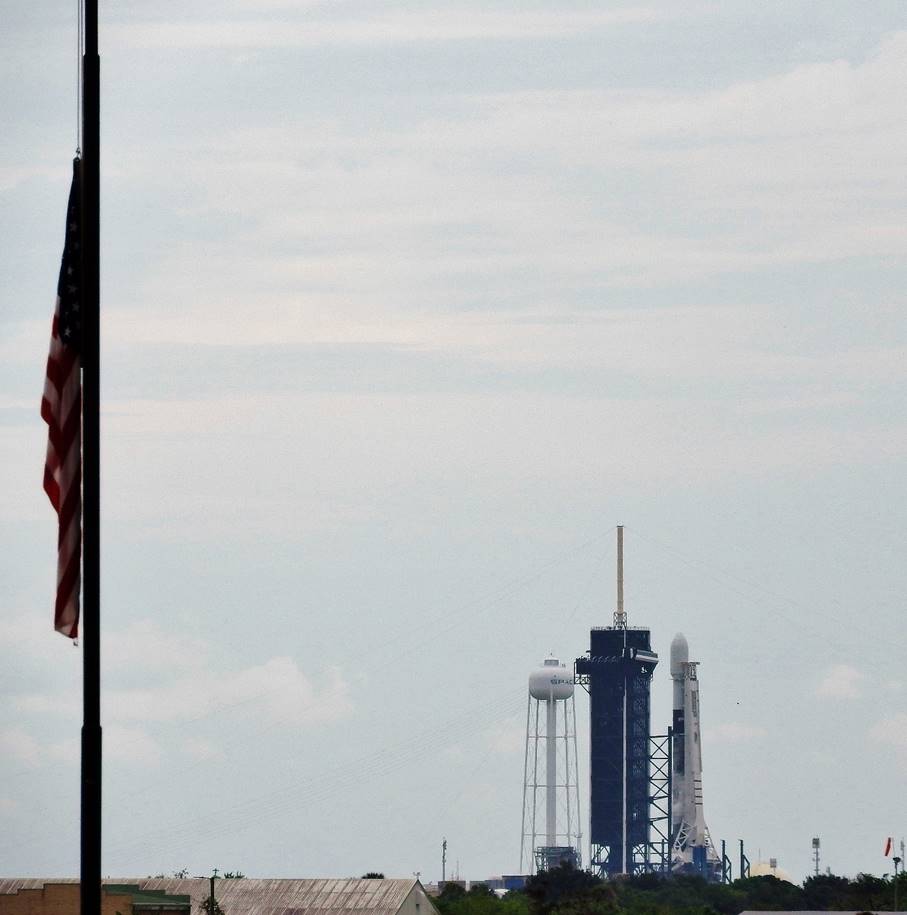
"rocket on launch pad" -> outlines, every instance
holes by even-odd
[[[673,832],[671,839],[671,869],[676,872],[696,872],[712,880],[721,871],[721,861],[712,843],[703,813],[702,768],[699,693],[699,683],[696,670],[698,662],[690,662],[687,639],[679,632],[672,641],[670,649],[670,672],[673,682],[672,812]]]

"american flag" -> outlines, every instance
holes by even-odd
[[[79,158],[73,163],[73,175],[68,204],[66,234],[59,279],[41,411],[42,418],[48,423],[48,441],[43,486],[58,516],[58,560],[55,614],[55,630],[74,640],[78,636],[81,546],[81,390],[80,367],[81,319],[79,292],[80,229],[79,222]]]

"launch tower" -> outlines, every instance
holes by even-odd
[[[649,871],[650,799],[650,683],[659,656],[651,650],[650,629],[628,626],[623,597],[623,526],[617,527],[617,606],[612,626],[591,629],[589,654],[575,661],[575,679],[588,690],[590,698],[590,865],[592,871],[604,877]]]

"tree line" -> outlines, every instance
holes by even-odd
[[[852,879],[830,874],[809,877],[799,886],[770,875],[739,879],[729,884],[710,883],[698,876],[678,875],[667,878],[654,874],[641,875],[614,881],[603,880],[589,873],[564,866],[529,877],[524,891],[515,891],[500,897],[483,885],[473,886],[468,892],[458,885],[448,882],[435,902],[442,915],[625,915],[735,915],[748,910],[781,911],[814,911],[818,910],[872,912],[894,910],[895,884],[893,878],[861,874]],[[907,877],[903,873],[898,879],[899,904],[907,905]]]

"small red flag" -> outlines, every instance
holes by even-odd
[[[65,242],[60,272],[41,410],[42,417],[48,425],[48,443],[44,473],[44,488],[58,516],[58,566],[54,624],[57,631],[74,640],[78,635],[81,549],[81,386],[80,367],[81,317],[79,271],[79,174],[80,160],[75,159],[68,205]]]
[[[892,837],[887,837],[885,846],[884,855],[886,856],[890,856],[893,842]]]

